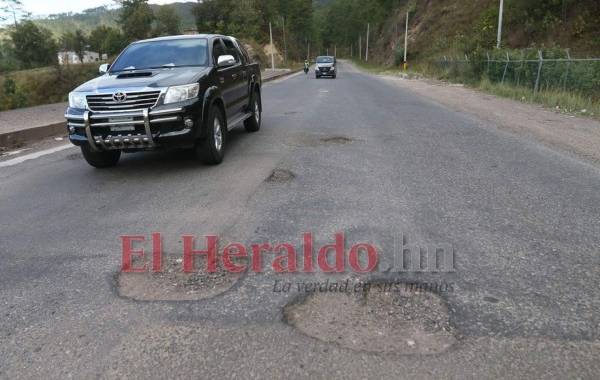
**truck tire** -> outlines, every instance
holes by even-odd
[[[97,152],[92,150],[89,145],[86,144],[81,146],[81,150],[84,157],[88,164],[96,168],[107,168],[116,166],[120,158],[121,154],[121,150],[107,151],[101,151]]]
[[[223,161],[225,144],[226,130],[223,113],[219,107],[213,105],[210,110],[207,122],[207,136],[196,144],[195,153],[198,158],[206,164],[211,165],[218,165]]]
[[[252,116],[244,121],[244,126],[247,132],[256,132],[260,130],[262,120],[261,109],[261,101],[260,92],[255,89],[252,96],[251,105]]]

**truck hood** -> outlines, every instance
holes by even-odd
[[[332,63],[320,63],[316,64],[316,67],[319,68],[323,67],[324,68],[330,68],[334,66],[334,64]]]
[[[172,86],[183,85],[197,82],[204,76],[208,75],[213,68],[207,67],[197,68],[183,67],[177,68],[146,70],[140,70],[116,73],[112,74],[108,73],[85,83],[76,88],[75,92],[108,92],[116,90],[123,90],[129,88],[162,88]]]

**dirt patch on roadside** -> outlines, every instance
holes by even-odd
[[[432,80],[408,80],[390,76],[379,76],[387,81],[460,112],[465,112],[492,123],[503,129],[537,139],[543,143],[577,155],[586,160],[600,165],[600,122],[595,120],[576,117],[558,113],[544,108],[539,105],[534,105],[494,96],[476,90]]]
[[[189,273],[183,272],[183,261],[181,256],[164,256],[163,261],[163,271],[159,273],[119,273],[117,277],[117,288],[120,296],[140,301],[190,301],[211,298],[228,290],[241,278],[242,274],[231,273],[219,266],[222,261],[218,260],[217,272],[212,273],[207,271],[207,261],[205,256],[198,256],[194,259],[196,271]],[[145,263],[134,263],[134,267],[141,267]],[[152,263],[147,263],[149,268]]]
[[[325,342],[338,344],[343,347],[358,351],[364,351],[380,353],[411,354],[437,354],[445,351],[456,343],[454,329],[450,326],[448,309],[444,301],[436,294],[422,290],[408,291],[401,288],[397,291],[383,291],[372,288],[368,292],[354,293],[314,293],[299,301],[287,305],[284,310],[284,320],[305,334]]]

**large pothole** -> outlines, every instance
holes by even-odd
[[[183,265],[181,256],[168,256],[163,257],[163,270],[159,273],[119,273],[117,277],[117,288],[120,296],[142,301],[189,301],[210,298],[225,292],[235,285],[242,275],[238,273],[232,273],[217,265],[217,271],[209,272],[206,268],[206,257],[195,257],[195,271],[189,273],[183,272]],[[137,263],[136,267],[141,265]]]
[[[382,353],[411,354],[437,354],[445,351],[456,343],[454,329],[450,326],[448,309],[444,301],[437,295],[428,291],[410,289],[400,286],[388,291],[373,285],[368,291],[356,293],[314,293],[285,307],[284,312],[285,321],[307,335],[328,343],[335,343],[352,350]]]

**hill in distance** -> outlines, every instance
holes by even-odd
[[[50,30],[55,37],[58,38],[67,31],[73,31],[79,29],[87,33],[97,27],[102,25],[116,27],[119,14],[119,9],[110,7],[98,7],[85,10],[80,13],[68,13],[52,14],[45,18],[34,19],[35,23]],[[195,2],[180,2],[167,5],[174,7],[182,22],[182,26],[184,30],[195,29],[195,20],[192,11],[193,7],[198,3]],[[153,11],[156,12],[162,5],[151,4]]]

